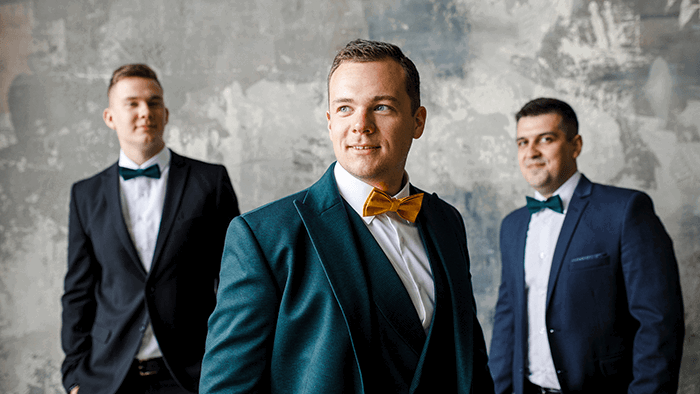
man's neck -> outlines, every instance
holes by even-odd
[[[125,149],[122,146],[122,150],[126,156],[136,164],[140,166],[141,165],[155,156],[159,153],[165,148],[165,143],[156,148],[147,150],[131,149]]]

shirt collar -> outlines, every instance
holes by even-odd
[[[165,169],[170,164],[171,154],[170,150],[168,148],[164,147],[161,151],[154,156],[149,159],[139,166],[133,161],[127,157],[123,150],[120,150],[120,155],[118,165],[121,167],[132,169],[142,169],[147,168],[154,164],[158,164],[162,174]]]
[[[374,218],[374,216],[362,216],[364,204],[371,191],[374,187],[366,183],[355,177],[346,170],[337,161],[334,169],[334,173],[336,181],[340,194],[347,202],[360,216],[368,225]],[[406,173],[406,182],[403,188],[392,198],[402,198],[410,196],[410,184],[408,174]]]
[[[578,170],[573,175],[552,194],[552,196],[557,195],[561,198],[562,202],[563,210],[563,215],[567,212],[570,201],[582,175]],[[535,199],[542,201],[547,200],[537,191],[535,191]]]

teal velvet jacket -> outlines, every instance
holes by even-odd
[[[233,220],[228,228],[222,262],[216,308],[210,318],[200,386],[201,393],[327,393],[418,392],[493,393],[482,330],[477,320],[472,289],[465,229],[459,212],[435,195],[426,194],[417,222],[435,276],[436,309],[431,327],[426,335],[397,274],[360,218],[340,197],[331,166],[324,176],[308,189],[247,213]]]

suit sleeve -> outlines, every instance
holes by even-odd
[[[279,301],[279,291],[258,243],[250,228],[243,218],[237,217],[231,222],[226,237],[221,267],[219,291],[217,295],[217,305],[209,320],[208,332],[200,382],[200,393],[252,393],[269,391],[270,357]]]
[[[477,304],[473,292],[472,279],[469,255],[467,244],[467,236],[463,219],[461,215],[456,209],[452,207],[452,211],[457,219],[455,223],[457,224],[456,229],[459,235],[460,245],[466,260],[467,274],[470,282],[469,286],[471,298],[472,324],[473,362],[472,371],[472,381],[470,393],[481,393],[485,394],[494,392],[493,381],[489,370],[488,361],[488,356],[483,331],[477,316]]]
[[[471,392],[476,393],[494,393],[494,385],[488,364],[488,356],[483,331],[477,318],[476,301],[473,297],[473,317],[474,321],[473,330],[474,356],[473,382]]]
[[[240,215],[238,203],[231,181],[226,168],[222,166],[222,173],[219,179],[219,186],[218,188],[219,192],[217,202],[220,212],[222,212],[222,221],[224,224],[224,232],[231,220],[236,216]]]
[[[240,214],[237,198],[235,193],[227,171],[225,167],[221,165],[221,174],[219,178],[217,190],[217,197],[216,202],[220,220],[215,234],[221,237],[221,243],[218,245],[223,245],[226,231],[232,219]],[[215,289],[218,289],[218,276],[216,277]],[[219,265],[214,268],[216,273],[218,273],[220,269]],[[218,259],[217,263],[220,264],[221,259]]]
[[[99,266],[94,255],[92,242],[86,232],[80,216],[76,186],[74,185],[71,192],[68,235],[68,266],[64,284],[64,293],[62,297],[62,319],[61,336],[62,346],[65,356],[62,366],[63,384],[67,390],[79,383],[78,366],[90,352],[91,348],[90,332],[95,318],[96,302],[94,296],[95,283],[99,278]]]
[[[500,394],[513,393],[513,379],[512,375],[513,361],[513,351],[515,347],[514,332],[514,328],[513,301],[511,297],[510,290],[512,287],[507,281],[509,277],[507,273],[508,269],[508,262],[503,259],[504,253],[502,253],[502,267],[501,282],[495,312],[489,359],[489,366],[494,382],[495,392]],[[503,235],[503,228],[508,225],[504,222],[502,224],[500,244],[502,248],[506,246]]]
[[[684,332],[684,311],[677,264],[671,240],[654,211],[652,201],[646,194],[636,193],[627,204],[621,238],[621,262],[627,291],[630,314],[640,323],[634,339],[633,352],[633,380],[629,387],[629,392],[642,393],[662,392],[673,393],[677,391]]]

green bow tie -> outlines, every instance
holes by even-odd
[[[136,177],[144,176],[156,179],[160,179],[161,173],[158,164],[155,164],[147,168],[135,170],[123,167],[119,167],[119,175],[125,180],[129,180]]]
[[[530,197],[526,197],[527,203],[527,207],[531,215],[543,209],[548,208],[558,213],[563,213],[563,205],[560,197],[557,195],[549,198],[545,201],[540,201]]]

